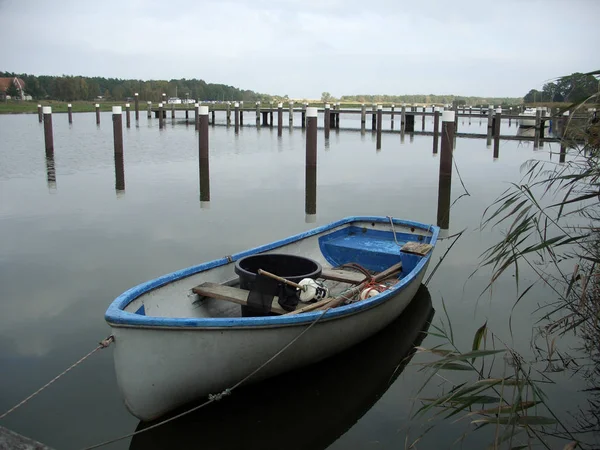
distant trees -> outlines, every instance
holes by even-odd
[[[12,98],[10,99],[20,99],[20,94],[19,90],[13,81],[9,86],[6,91],[6,94]]]
[[[324,102],[328,102],[332,100],[332,95],[328,92],[323,92],[321,96],[321,101]]]
[[[162,93],[166,93],[168,97],[178,96],[185,99],[185,93],[189,93],[189,97],[198,100],[212,101],[217,100],[224,101],[228,100],[247,101],[270,101],[271,95],[257,93],[250,90],[243,90],[229,85],[207,83],[203,80],[194,79],[148,80],[149,81],[96,77],[68,76],[39,76],[6,72],[0,72],[0,77],[20,77],[25,82],[27,93],[36,99],[52,99],[68,101],[81,100],[93,100],[99,96],[116,100],[123,100],[128,97],[133,97],[134,93],[138,92],[141,100],[148,101],[159,101],[162,97]]]
[[[520,104],[523,99],[507,97],[502,98],[492,97],[480,97],[470,96],[470,97],[450,95],[419,94],[409,95],[367,95],[361,94],[359,95],[345,95],[340,98],[340,101],[366,103],[382,102],[389,103],[423,103],[430,104],[434,103],[439,104],[453,104],[474,106],[479,105],[487,105],[491,104],[504,106]]]
[[[541,91],[534,89],[530,90],[524,97],[523,100],[528,103],[539,102],[576,102],[583,101],[599,91],[599,80],[591,74],[573,73],[571,75],[559,78],[556,82],[545,83]]]

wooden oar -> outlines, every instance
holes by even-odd
[[[284,283],[301,290],[305,292],[305,286],[300,285],[296,283],[279,276],[264,270],[260,269],[258,269],[258,274],[267,276],[274,279]]]
[[[400,262],[373,276],[373,278],[364,282],[357,286],[352,288],[344,294],[334,297],[324,299],[320,301],[295,310],[287,313],[284,315],[293,315],[320,309],[331,308],[338,306],[343,301],[358,293],[368,285],[368,283],[375,281],[375,282],[382,281],[402,270],[402,263]]]

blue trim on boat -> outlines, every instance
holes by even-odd
[[[126,291],[117,297],[108,308],[105,314],[105,319],[109,324],[138,327],[175,328],[246,327],[288,325],[310,323],[323,313],[320,311],[310,312],[298,315],[254,317],[224,318],[178,318],[146,316],[124,311],[126,306],[141,295],[177,280],[217,267],[228,264],[246,256],[271,250],[338,227],[353,222],[366,222],[389,223],[389,218],[381,216],[352,216],[280,240],[226,257],[183,269],[140,284]],[[326,313],[324,319],[334,318],[354,314],[384,302],[396,295],[420,273],[431,256],[431,251],[426,256],[422,257],[413,270],[403,278],[391,289],[379,295],[367,300],[332,309]],[[435,246],[439,232],[439,227],[407,220],[393,219],[393,224],[411,227],[433,233],[428,242]]]
[[[145,308],[144,304],[142,304],[135,313],[136,314],[141,315],[145,315]]]

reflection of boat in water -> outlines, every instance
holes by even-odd
[[[535,136],[535,128],[533,127],[524,127],[520,126],[517,130],[516,136],[526,138],[534,138]]]
[[[286,448],[287,450],[313,448],[326,448],[354,425],[378,400],[388,389],[411,359],[415,345],[420,345],[434,313],[429,292],[422,284],[413,300],[395,321],[378,333],[341,353],[320,362],[237,390],[230,396],[174,421],[133,437],[129,449],[197,448],[216,449],[259,448],[264,450]],[[149,427],[153,422],[139,422],[136,432]],[[182,408],[171,415],[179,414],[187,408]]]

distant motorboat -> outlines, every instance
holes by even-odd
[[[535,127],[537,108],[526,108],[523,112],[519,114],[519,127]],[[544,108],[542,108],[542,118],[548,117],[548,111]],[[544,126],[547,127],[549,126],[549,120],[544,120]]]

